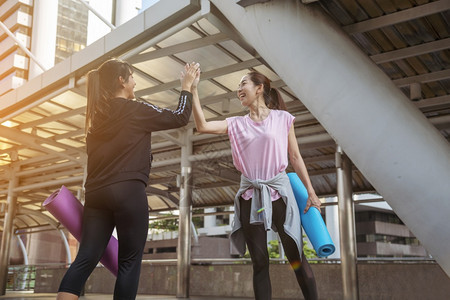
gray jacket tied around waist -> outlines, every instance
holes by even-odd
[[[248,188],[253,188],[253,197],[251,201],[250,224],[256,225],[263,224],[266,231],[271,229],[277,231],[274,225],[272,229],[272,204],[271,195],[269,187],[277,191],[281,196],[286,205],[286,218],[284,224],[284,231],[296,242],[301,258],[302,248],[302,233],[300,215],[288,175],[284,171],[268,180],[251,180],[241,174],[240,188],[236,194],[234,202],[235,216],[230,236],[231,240],[240,254],[244,255],[246,248],[240,217],[240,197]]]

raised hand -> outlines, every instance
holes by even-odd
[[[200,66],[197,70],[195,79],[194,80],[191,88],[194,89],[196,89],[200,80],[200,75],[201,73]]]
[[[184,71],[181,72],[181,78],[180,76],[181,85],[183,90],[191,91],[192,87],[196,88],[199,80],[200,72],[200,67],[199,63],[192,62],[191,64],[186,64],[184,68]]]

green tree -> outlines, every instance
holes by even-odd
[[[304,254],[307,259],[316,258],[318,257],[316,251],[308,246],[308,244],[306,240],[306,235],[303,235],[303,250]],[[315,263],[314,261],[313,263]]]
[[[176,218],[172,218],[157,220],[150,220],[149,225],[149,229],[153,229],[158,231],[161,232],[178,231],[178,218],[174,217]],[[202,225],[202,218],[200,217],[192,217],[192,221],[194,224],[195,228],[201,227]],[[171,214],[167,214],[162,216],[163,217],[173,217],[176,215]],[[197,211],[195,210],[192,212],[194,213]]]
[[[273,240],[268,242],[268,248],[269,258],[279,258],[280,256],[280,250],[279,241],[277,240]],[[309,247],[307,242],[305,238],[306,238],[306,235],[304,235],[303,244],[303,251],[307,259],[316,258],[318,257],[315,250]],[[249,255],[248,249],[244,255],[244,258],[250,258],[250,253]]]
[[[178,219],[174,218],[176,219],[166,219],[150,221],[149,224],[149,229],[154,229],[160,232],[177,231],[178,229]]]
[[[280,249],[278,240],[270,240],[269,243],[268,248],[269,258],[279,258],[280,256]]]

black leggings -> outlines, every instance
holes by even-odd
[[[251,205],[251,200],[245,200],[241,198],[240,200],[241,216],[240,216],[245,239],[251,258],[253,265],[253,287],[256,300],[272,299],[271,284],[269,274],[269,258],[267,246],[267,234],[263,224],[259,225],[253,225],[249,224]],[[318,299],[316,284],[313,273],[302,251],[302,260],[300,260],[300,255],[296,243],[289,235],[285,233],[283,225],[285,221],[286,211],[286,205],[281,198],[272,202],[272,221],[276,228],[280,237],[286,255],[295,273],[297,281],[301,289],[305,299]]]
[[[59,291],[79,295],[87,279],[98,263],[109,241],[114,228],[116,227],[119,242],[118,261],[118,271],[114,293],[114,299],[135,299],[137,293],[142,257],[148,231],[148,205],[144,182],[135,180],[116,183],[87,193],[84,210],[82,236],[78,253],[76,258],[66,273],[59,287]]]

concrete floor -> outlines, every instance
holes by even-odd
[[[0,300],[30,300],[34,299],[39,300],[56,300],[56,294],[46,293],[36,294],[29,292],[6,292],[6,295],[0,296]],[[172,295],[139,295],[135,298],[138,300],[166,300],[175,299],[198,300],[248,300],[252,298],[240,298],[218,297],[210,297],[212,296],[204,297],[198,297],[198,296],[187,298],[178,298]],[[79,298],[81,300],[110,300],[114,297],[112,295],[98,294],[88,294]]]

